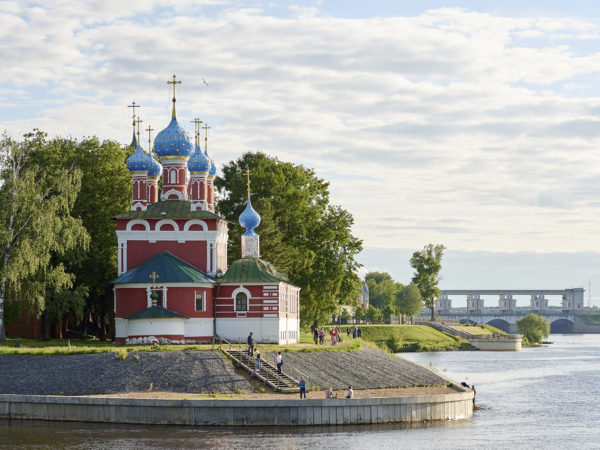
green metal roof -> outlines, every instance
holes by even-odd
[[[281,282],[290,283],[286,275],[279,271],[271,264],[263,260],[255,258],[243,258],[233,262],[221,280],[222,283],[266,282]]]
[[[224,220],[223,218],[209,211],[191,211],[191,202],[183,200],[165,200],[149,205],[145,211],[128,211],[120,214],[114,217],[116,219],[160,219],[164,218],[179,219],[189,219],[193,218],[202,219],[219,219]]]
[[[143,283],[147,284],[151,282],[150,275],[154,271],[158,276],[157,280],[160,284],[167,283],[196,282],[194,283],[215,283],[215,280],[186,262],[169,252],[163,252],[158,254],[112,281],[113,284],[134,283]]]
[[[150,319],[173,318],[182,318],[187,319],[188,317],[182,315],[164,308],[156,306],[151,307],[143,310],[126,317],[126,319]]]

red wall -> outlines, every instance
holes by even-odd
[[[263,300],[278,300],[278,297],[263,297],[263,285],[243,285],[245,289],[249,290],[251,294],[249,301],[249,309],[246,317],[262,317],[264,313],[271,314],[279,314],[278,303],[264,303]],[[231,297],[234,290],[240,287],[240,285],[222,285],[216,302],[217,306],[217,317],[236,317],[236,313],[234,310],[236,300]],[[273,309],[268,310],[264,310],[265,305]]]
[[[115,317],[120,318],[124,318],[147,308],[147,294],[145,288],[116,288],[116,312]]]
[[[127,272],[152,257],[164,251],[168,251],[200,270],[207,273],[206,260],[206,241],[188,241],[184,243],[179,243],[176,241],[158,241],[154,244],[147,241],[137,241],[129,240],[127,243]]]

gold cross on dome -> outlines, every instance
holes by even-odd
[[[247,177],[247,194],[248,200],[250,197],[250,175],[252,174],[248,167],[247,167],[245,172],[244,172],[241,174]]]
[[[151,131],[155,130],[149,125],[149,126],[145,131],[149,132],[148,133],[148,141],[149,145],[148,150],[149,153],[152,153],[151,138]]]
[[[199,146],[200,125],[200,124],[204,123],[198,118],[194,118],[191,122],[195,124],[195,145],[198,146]]]
[[[173,75],[173,80],[171,81],[167,81],[167,84],[172,84],[173,86],[173,96],[172,101],[173,103],[172,118],[175,118],[176,116],[175,107],[176,99],[175,90],[176,84],[181,84],[182,82],[176,80],[176,75]]]
[[[138,106],[134,100],[131,105],[128,105],[128,108],[132,108],[132,117],[134,127],[135,125],[135,121],[136,115],[135,108],[139,108],[140,106],[139,104]]]
[[[134,121],[137,126],[137,133],[138,141],[138,145],[141,145],[140,136],[140,123],[143,122],[143,121],[138,118],[134,120]]]
[[[150,279],[151,277],[153,284],[152,289],[155,290],[156,286],[156,279],[160,278],[159,277],[159,276],[154,270],[149,276]]]
[[[207,154],[207,136],[208,130],[211,127],[206,124],[205,123],[203,127],[200,128],[204,129],[204,135],[205,145],[205,149],[204,149]]]

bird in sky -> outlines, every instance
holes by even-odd
[[[205,79],[202,77],[202,79],[203,83],[207,86],[209,86]]]

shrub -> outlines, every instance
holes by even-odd
[[[124,360],[127,358],[128,354],[128,353],[127,349],[122,349],[117,352],[116,354],[116,358],[120,360]]]

